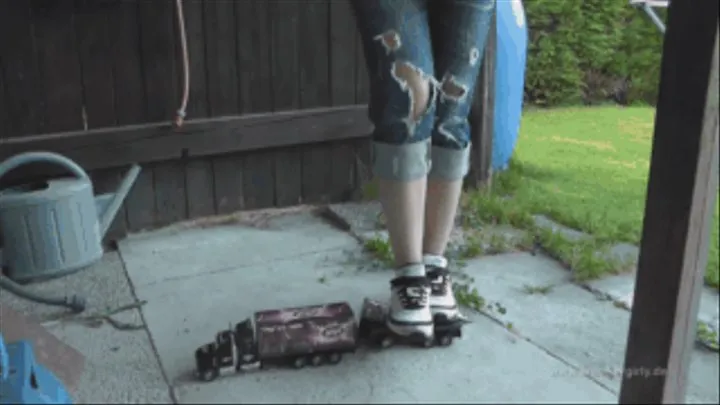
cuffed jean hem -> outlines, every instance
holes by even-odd
[[[372,146],[373,171],[375,176],[382,179],[403,182],[410,182],[427,176],[430,171],[431,166],[430,155],[430,139],[417,142],[400,144],[391,144],[374,141]]]
[[[427,178],[435,180],[454,181],[463,179],[468,174],[470,167],[470,143],[463,149],[453,149],[436,146],[432,146],[431,153],[432,166]]]

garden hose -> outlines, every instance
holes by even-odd
[[[76,313],[84,312],[86,306],[85,300],[81,297],[73,294],[71,297],[50,297],[40,294],[32,292],[3,275],[0,275],[0,288],[8,291],[22,298],[35,302],[47,305],[65,307]]]

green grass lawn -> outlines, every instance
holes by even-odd
[[[649,107],[584,107],[543,110],[528,110],[523,117],[520,135],[512,167],[505,176],[516,177],[513,195],[517,204],[532,213],[544,214],[563,224],[592,234],[602,240],[622,241],[638,244],[641,234],[655,111]],[[706,282],[718,289],[718,205],[716,204]]]

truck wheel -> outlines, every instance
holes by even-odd
[[[395,342],[393,337],[389,335],[385,335],[387,336],[383,336],[380,341],[380,346],[383,348],[388,348],[394,345]]]
[[[315,367],[322,365],[324,358],[322,355],[318,354],[314,355],[310,358],[310,364]]]
[[[208,382],[215,380],[219,375],[219,370],[216,368],[215,368],[208,370],[204,370],[200,372],[198,372],[198,376],[201,381]]]
[[[453,340],[452,336],[448,335],[442,335],[437,338],[437,341],[438,345],[445,347],[449,346],[452,344]]]
[[[301,369],[305,367],[306,363],[306,358],[301,356],[294,359],[293,363],[293,367],[296,369]]]
[[[342,359],[342,353],[332,353],[328,355],[327,360],[329,364],[334,365],[340,363]]]

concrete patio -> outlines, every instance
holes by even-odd
[[[549,258],[518,252],[469,260],[464,271],[474,278],[475,286],[486,299],[501,303],[508,311],[503,315],[468,314],[474,322],[465,328],[465,337],[449,348],[423,349],[396,348],[381,352],[361,351],[338,365],[298,371],[275,369],[242,376],[229,376],[208,384],[192,381],[193,350],[212,339],[215,333],[261,309],[346,300],[357,310],[364,297],[386,298],[389,272],[362,265],[362,247],[357,239],[310,211],[301,209],[282,215],[261,215],[239,222],[196,221],[156,231],[133,235],[120,243],[118,251],[107,253],[101,263],[72,276],[32,286],[33,290],[85,294],[90,306],[83,317],[128,304],[147,300],[144,306],[115,316],[116,320],[140,327],[121,331],[109,324],[89,325],[81,319],[54,320],[59,310],[32,304],[2,291],[1,303],[45,319],[52,332],[86,356],[86,368],[78,388],[73,394],[76,402],[115,403],[388,403],[569,402],[616,403],[630,312],[572,282],[567,271]],[[718,354],[699,347],[694,352],[689,381],[688,403],[717,403],[720,398],[718,386]],[[553,285],[547,294],[529,294],[523,287],[529,285]]]

